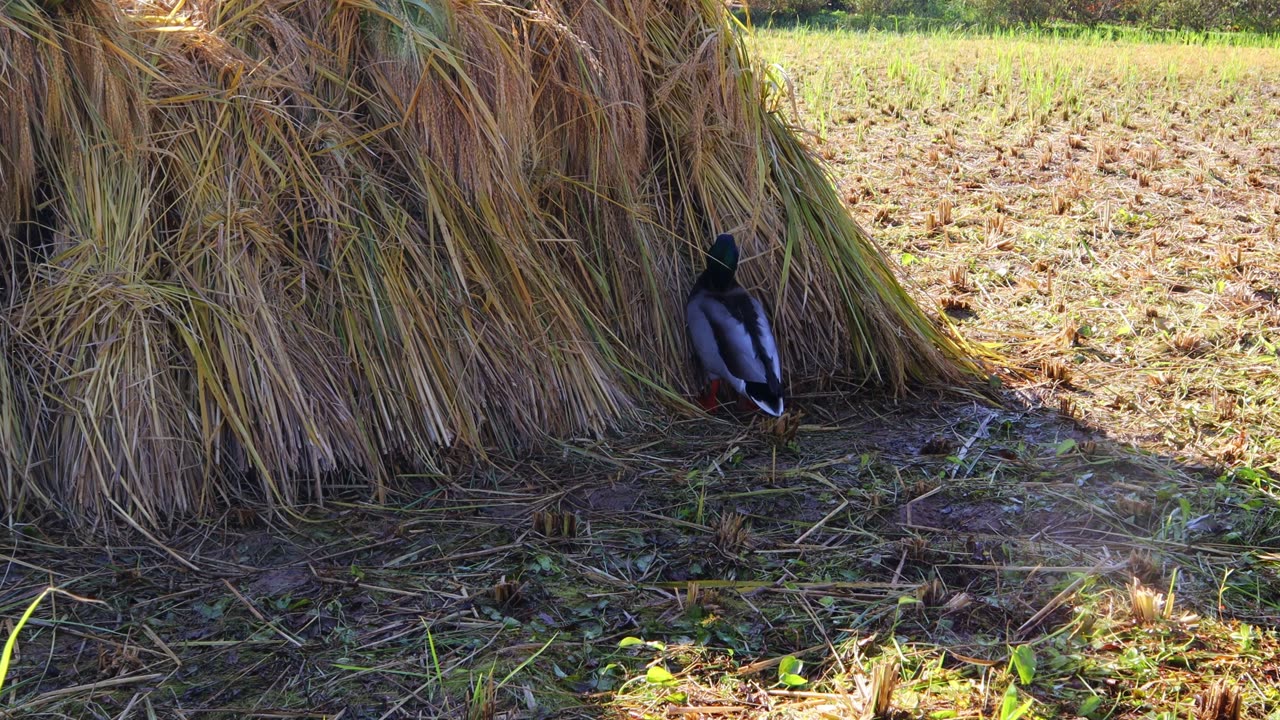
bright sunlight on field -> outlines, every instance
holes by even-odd
[[[794,90],[794,109],[856,218],[874,233],[921,304],[1023,370],[992,381],[1017,400],[1012,408],[923,393],[899,400],[868,392],[849,405],[810,395],[787,399],[804,421],[769,423],[728,414],[653,423],[646,434],[559,443],[533,460],[403,479],[383,505],[333,503],[295,527],[272,527],[238,512],[179,536],[167,547],[75,547],[31,529],[5,616],[18,617],[41,586],[55,581],[103,606],[51,596],[27,625],[6,693],[28,717],[663,718],[1169,719],[1280,718],[1280,510],[1271,474],[1280,455],[1277,366],[1280,311],[1280,51],[1263,47],[858,32],[796,28],[758,31],[750,43]]]
[[[922,287],[917,297],[956,318],[966,336],[995,344],[1028,367],[1059,373],[1052,402],[1127,440],[1192,460],[1271,468],[1280,454],[1276,329],[1280,321],[1280,54],[1274,49],[911,35],[844,33],[802,30],[761,32],[758,45],[765,58],[784,67],[797,88],[802,116],[856,215],[902,263],[902,274]]]

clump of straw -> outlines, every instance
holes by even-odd
[[[736,232],[746,252],[741,279],[768,297],[792,382],[959,382],[968,366],[957,343],[928,321],[900,286],[874,244],[844,210],[831,183],[781,115],[782,88],[749,56],[732,18],[717,1],[548,0],[527,6],[453,0],[320,0],[246,5],[235,0],[79,0],[50,8],[33,0],[13,0],[0,8],[0,303],[0,458],[7,513],[35,501],[89,524],[115,515],[150,529],[241,497],[276,509],[321,500],[333,472],[358,472],[379,492],[390,462],[430,466],[442,448],[456,446],[477,455],[624,423],[633,408],[691,390],[680,303],[714,232]]]

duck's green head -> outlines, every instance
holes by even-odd
[[[732,234],[719,234],[709,251],[708,270],[727,271],[730,276],[736,272],[739,259],[739,252]]]

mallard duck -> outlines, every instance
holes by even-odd
[[[725,382],[771,416],[782,416],[784,403],[778,352],[768,319],[760,302],[739,286],[735,278],[739,254],[733,235],[720,233],[708,253],[707,265],[696,281],[686,303],[686,317],[693,347],[708,384],[698,401],[705,410],[713,411],[720,382]]]

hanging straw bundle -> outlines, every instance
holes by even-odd
[[[0,11],[0,449],[5,509],[11,516],[33,501],[90,525],[116,515],[148,528],[248,495],[275,509],[320,499],[334,470],[359,472],[379,494],[389,460],[429,466],[443,447],[458,447],[476,456],[577,432],[600,432],[628,420],[634,409],[692,389],[681,302],[714,232],[735,232],[744,248],[743,282],[768,298],[793,384],[961,382],[970,366],[957,343],[924,318],[780,113],[784,95],[748,54],[733,20],[716,0],[541,0],[525,3],[460,0],[67,0],[63,3],[11,0]]]

